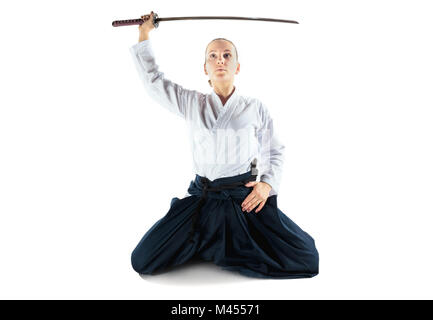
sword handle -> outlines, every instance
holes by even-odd
[[[132,25],[140,25],[144,22],[143,19],[139,18],[139,19],[118,20],[113,21],[112,24],[113,27],[125,26]],[[155,28],[158,28],[159,24],[159,19],[157,14],[155,12],[154,15],[153,24]]]

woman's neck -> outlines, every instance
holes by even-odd
[[[220,98],[222,102],[223,106],[225,103],[230,97],[233,93],[235,89],[235,85],[234,87],[233,84],[230,84],[230,85],[222,87],[214,86],[213,88],[215,92]]]

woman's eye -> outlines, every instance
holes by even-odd
[[[210,57],[213,58],[215,57],[215,54],[211,54]],[[224,54],[224,56],[231,56],[231,54],[227,53],[228,54]]]

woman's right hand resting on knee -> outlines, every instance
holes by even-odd
[[[150,14],[141,16],[141,18],[145,21],[140,25],[138,26],[139,30],[139,42],[143,41],[144,40],[148,40],[149,38],[149,32],[155,28],[153,24],[154,14],[152,10]]]

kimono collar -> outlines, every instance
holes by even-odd
[[[238,89],[235,85],[234,88],[234,90],[231,96],[230,97],[226,102],[224,106],[222,104],[222,102],[220,98],[216,93],[214,89],[212,89],[212,93],[211,93],[215,100],[218,101],[218,102],[221,107],[229,106],[228,105],[228,103],[232,101],[236,100],[236,99],[238,95]]]

